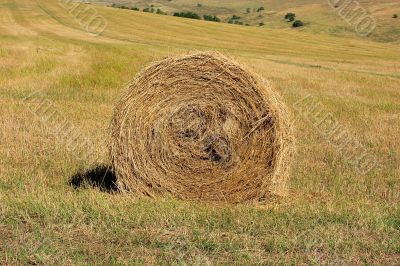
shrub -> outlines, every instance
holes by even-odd
[[[261,23],[260,21],[259,26],[264,26],[265,25],[262,21]]]
[[[284,18],[291,22],[292,21],[294,21],[296,16],[295,13],[292,13],[290,12],[286,14]]]
[[[257,10],[257,12],[261,12],[262,11],[266,9],[263,7],[259,7]]]
[[[298,20],[297,20],[293,22],[292,27],[300,27],[304,25],[304,23],[302,21]]]
[[[234,20],[238,20],[242,17],[236,15],[232,15],[231,19]]]
[[[202,8],[202,4],[200,3],[198,3],[197,6],[198,7],[200,8],[201,6]]]
[[[395,14],[394,13],[393,18],[398,18],[398,16],[399,15]]]
[[[239,22],[241,21],[238,21],[242,18],[241,17],[236,15],[232,15],[232,16],[228,21],[229,24],[240,24]],[[243,24],[242,21],[241,24]]]
[[[203,16],[204,20],[208,21],[212,21],[219,22],[221,21],[218,17],[214,15],[215,16],[209,15],[205,15]]]
[[[247,8],[246,11],[246,13],[250,13],[251,12],[251,8]]]
[[[156,13],[159,14],[163,15],[167,15],[168,14],[160,9],[157,9]]]
[[[139,8],[135,7],[132,7],[131,10],[138,11],[139,11]]]
[[[173,15],[173,16],[182,17],[194,19],[201,19],[200,17],[197,13],[191,12],[175,12]]]
[[[155,11],[155,9],[153,8],[146,7],[148,8],[144,8],[143,11],[143,12],[154,13]]]

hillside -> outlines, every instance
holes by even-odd
[[[97,4],[83,5],[92,8],[106,21],[105,28],[98,36],[88,33],[84,22],[59,1],[43,0],[4,0],[0,5],[0,264],[11,265],[151,265],[155,264],[190,265],[329,264],[338,265],[397,265],[400,258],[400,141],[398,135],[400,128],[400,44],[380,42],[348,33],[334,36],[305,27],[299,30],[283,27],[250,27],[173,17],[108,7]],[[186,202],[168,198],[140,199],[114,191],[111,186],[72,182],[78,178],[93,179],[111,178],[105,170],[110,166],[107,148],[107,132],[114,104],[125,86],[139,70],[152,61],[193,50],[216,50],[233,57],[267,80],[281,94],[293,117],[297,148],[289,185],[289,195],[266,205],[254,204],[233,205]],[[363,150],[349,151],[348,141],[339,147],[313,120],[321,114],[310,111],[314,105],[304,106],[304,100],[312,98],[322,113],[338,122],[348,140],[356,139]],[[73,144],[72,139],[80,136],[90,141],[94,154],[92,158],[85,157],[86,146]],[[354,166],[354,159],[366,154],[370,160],[365,172]],[[387,41],[397,36],[386,32]],[[291,8],[280,8],[282,14]],[[356,156],[348,157],[352,151]]]
[[[290,29],[291,24],[283,18],[287,12],[295,12],[296,18],[302,20],[306,25],[300,30],[315,33],[322,33],[337,36],[359,37],[354,29],[354,25],[346,21],[343,17],[351,21],[361,18],[363,14],[371,16],[375,22],[376,26],[372,32],[368,37],[373,40],[384,42],[400,42],[400,19],[393,18],[394,13],[400,15],[400,2],[395,0],[371,0],[351,1],[349,6],[346,1],[333,1],[301,0],[291,1],[269,0],[224,1],[208,0],[185,1],[181,0],[163,0],[159,1],[145,0],[104,0],[100,1],[92,1],[92,3],[106,5],[114,4],[118,6],[137,7],[141,10],[147,7],[154,7],[154,10],[159,9],[171,15],[175,12],[186,11],[190,11],[195,12],[201,15],[215,15],[222,19],[223,22],[228,22],[232,15],[240,16],[239,22],[253,26],[259,26],[260,23],[264,23],[264,28]],[[264,9],[260,11],[260,6]]]

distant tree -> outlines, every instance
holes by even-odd
[[[266,25],[262,22],[260,22],[259,25],[260,27]]]
[[[298,20],[297,20],[293,22],[292,27],[300,27],[304,26],[304,23],[302,21]]]
[[[212,21],[219,22],[221,21],[218,17],[214,15],[215,16],[209,15],[205,15],[203,16],[204,20],[208,21]]]
[[[232,15],[231,19],[234,20],[238,20],[242,17],[236,15]]]
[[[229,18],[228,23],[231,24],[241,24],[239,23],[244,24],[238,20],[242,19],[241,18],[241,17],[236,15],[232,15],[232,16],[233,17]]]
[[[182,17],[194,19],[201,19],[200,17],[197,13],[191,12],[175,12],[173,15],[173,16]]]
[[[263,7],[259,7],[257,10],[257,12],[260,12],[265,10],[265,8]]]
[[[147,7],[143,9],[143,12],[154,13],[155,9],[154,11],[154,8],[151,8]]]
[[[393,14],[393,18],[398,18],[398,15],[397,14]]]
[[[296,16],[295,13],[290,13],[292,12],[288,13],[287,13],[284,18],[291,22],[294,21]]]
[[[157,14],[166,15],[167,15],[167,13],[158,8],[156,12]]]

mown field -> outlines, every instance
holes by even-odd
[[[271,29],[267,27],[249,27],[185,19],[92,5],[107,21],[107,27],[100,36],[92,36],[58,1],[40,0],[2,0],[0,7],[0,264],[13,265],[140,265],[163,264],[196,265],[233,264],[238,265],[257,264],[398,265],[400,258],[400,82],[400,45],[393,43],[374,42],[371,38],[333,36],[289,29]],[[292,113],[296,131],[297,151],[289,184],[289,195],[268,204],[241,204],[237,205],[185,202],[174,199],[141,199],[85,184],[76,188],[70,184],[74,176],[104,166],[110,166],[107,151],[107,132],[113,106],[127,82],[146,64],[169,55],[185,53],[194,50],[217,50],[235,58],[269,81],[281,95]],[[299,111],[297,102],[307,96],[314,98],[325,113],[333,116],[352,137],[358,140],[376,164],[368,173],[361,173],[336,145],[315,126],[307,113]],[[47,106],[93,143],[94,157],[83,156],[87,151],[85,146],[70,148],[69,133],[64,136],[43,119],[44,112],[37,113],[38,101],[35,93],[47,102]]]
[[[170,15],[175,12],[188,11],[197,13],[201,16],[205,14],[218,16],[222,21],[226,23],[232,15],[239,16],[242,23],[258,27],[260,23],[264,23],[266,28],[285,29],[290,29],[292,23],[290,23],[284,19],[285,14],[292,12],[296,13],[296,18],[304,22],[306,26],[296,30],[314,33],[323,33],[337,36],[359,38],[358,34],[354,29],[353,25],[340,18],[339,13],[351,20],[355,21],[364,12],[372,15],[376,23],[376,28],[369,36],[370,39],[382,42],[394,42],[399,43],[400,39],[400,18],[393,18],[394,13],[400,16],[400,2],[395,0],[354,0],[350,1],[334,0],[300,0],[292,1],[270,0],[243,0],[239,1],[219,0],[161,0],[157,1],[149,0],[97,0],[91,2],[97,4],[110,6],[115,3],[118,6],[124,5],[126,7],[136,7],[142,10],[147,7],[154,7],[155,10],[159,8]],[[264,10],[256,12],[262,6]]]

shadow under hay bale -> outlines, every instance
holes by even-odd
[[[110,166],[102,165],[98,165],[88,170],[83,172],[79,172],[75,174],[69,178],[69,184],[74,188],[80,188],[91,187],[98,188],[102,191],[109,192],[117,192],[118,188],[116,184],[116,177]]]

